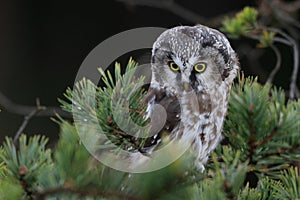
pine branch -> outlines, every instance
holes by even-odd
[[[276,65],[268,77],[267,82],[271,82],[278,71],[280,66],[281,61],[281,57],[280,53],[277,48],[273,44],[273,42],[279,42],[292,47],[293,51],[293,70],[291,76],[289,94],[290,99],[300,98],[299,94],[296,82],[297,82],[297,78],[299,69],[299,48],[297,43],[295,39],[288,34],[277,28],[271,27],[267,27],[263,25],[258,23],[258,11],[254,8],[249,7],[245,7],[241,12],[237,13],[235,17],[230,19],[228,18],[223,21],[223,26],[222,30],[230,36],[234,38],[238,38],[242,36],[248,38],[254,39],[259,41],[258,47],[271,47],[275,53],[277,58]]]
[[[234,194],[232,193],[232,189],[230,184],[228,180],[224,180],[223,185],[224,189],[226,193],[227,198],[231,200],[235,200],[236,198]]]
[[[146,106],[142,104],[145,92],[142,88],[144,81],[143,77],[135,77],[135,68],[138,64],[130,58],[124,74],[123,76],[121,72],[121,67],[119,63],[115,64],[114,78],[109,71],[105,72],[99,69],[105,86],[104,88],[98,87],[90,81],[86,79],[81,80],[80,82],[76,83],[74,89],[68,89],[65,95],[69,102],[58,100],[63,104],[63,109],[72,113],[77,123],[83,123],[87,122],[99,124],[101,128],[101,133],[106,135],[106,141],[99,141],[99,147],[107,148],[107,143],[111,143],[118,146],[120,148],[126,150],[142,152],[142,147],[146,138],[141,138],[135,137],[135,133],[141,134],[140,136],[145,135],[147,122],[143,117],[145,112]]]
[[[254,151],[256,147],[255,143],[256,135],[254,124],[254,119],[253,121],[254,116],[253,109],[254,109],[254,105],[250,105],[249,108],[250,113],[249,116],[249,129],[250,133],[249,144],[250,144],[249,151],[248,155],[250,160],[250,164],[251,162],[252,164],[253,158]]]
[[[273,136],[275,136],[278,130],[278,127],[275,127],[271,133],[269,135],[265,136],[265,138],[261,141],[259,141],[255,142],[253,146],[256,147],[260,146],[267,143]]]
[[[226,13],[226,14],[214,17],[215,18],[208,18],[204,17],[193,11],[184,7],[177,3],[173,0],[117,0],[115,1],[121,2],[129,6],[144,6],[161,9],[166,10],[188,21],[196,24],[198,23],[211,26],[212,27],[216,27],[220,25],[223,20],[225,16],[230,16],[234,14],[235,12]]]
[[[276,57],[276,63],[274,68],[269,75],[267,79],[266,83],[272,83],[274,79],[275,76],[279,70],[281,65],[282,59],[281,54],[278,48],[272,44],[270,46],[274,52]]]
[[[39,113],[40,112],[46,109],[46,107],[45,106],[41,106],[39,100],[40,99],[36,99],[36,109],[31,111],[28,115],[25,116],[23,121],[21,125],[16,133],[14,137],[14,141],[13,139],[15,146],[16,146],[20,135],[22,134],[27,125],[31,119],[33,117]]]
[[[289,94],[290,99],[298,98],[300,97],[295,95],[297,95],[297,79],[299,68],[299,50],[298,43],[292,37],[280,30],[276,28],[270,27],[271,28],[267,27],[264,29],[271,31],[275,32],[275,33],[279,34],[290,43],[291,48],[292,46],[293,52],[293,60],[294,66],[293,64],[293,69],[291,77],[290,87]]]
[[[300,120],[300,107],[299,101],[290,101],[286,104],[284,91],[273,88],[269,85],[261,86],[256,81],[240,78],[240,83],[232,88],[229,104],[228,115],[224,125],[225,132],[230,145],[237,149],[242,149],[243,157],[243,161],[250,160],[252,171],[258,174],[265,173],[271,176],[275,176],[281,169],[285,169],[297,162],[299,151],[297,147],[299,144],[300,135],[298,134],[300,126],[299,122]]]
[[[291,2],[287,2],[279,1],[279,3],[280,3],[278,7],[281,8],[282,8],[287,11],[290,12],[294,12],[300,9],[300,0],[296,0]]]
[[[296,153],[298,153],[294,151],[299,150],[300,146],[300,142],[297,142],[299,143],[293,145],[289,148],[280,148],[280,150],[279,151],[265,154],[265,157],[270,157],[278,155],[289,154]]]
[[[277,194],[280,200],[281,199],[299,199],[300,197],[300,189],[299,168],[295,167],[291,167],[288,169],[280,172],[282,173],[279,175],[279,179],[283,185],[285,187],[279,188],[273,188],[278,192]]]
[[[7,112],[19,115],[27,116],[28,115],[35,110],[36,110],[36,106],[32,106],[22,105],[15,103],[12,101],[5,95],[1,92],[0,93],[0,104],[4,110],[8,111]],[[41,111],[36,115],[35,116],[45,117],[50,116],[48,117],[54,116],[57,114],[65,118],[70,118],[71,116],[67,113],[63,111],[62,110],[60,107],[45,106],[45,110]]]
[[[81,197],[93,197],[110,198],[114,198],[128,200],[141,200],[141,199],[136,197],[125,194],[119,193],[115,191],[102,191],[98,189],[84,189],[76,188],[60,187],[56,187],[58,188],[54,188],[48,189],[42,192],[34,192],[33,194],[36,198],[38,200],[43,200],[47,199],[47,197],[55,194],[66,193],[75,194]]]
[[[270,13],[276,17],[279,22],[289,24],[298,28],[300,27],[300,23],[295,19],[293,18],[292,13],[293,12],[295,12],[300,9],[300,1],[298,0],[290,2],[274,0],[263,0],[265,1],[261,1],[261,5],[260,6],[262,14],[267,12]]]

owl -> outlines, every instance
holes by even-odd
[[[237,56],[224,35],[218,31],[202,25],[194,26],[180,26],[169,29],[164,32],[158,37],[153,46],[151,62],[152,78],[148,93],[144,101],[147,106],[148,117],[158,119],[152,123],[152,127],[163,127],[159,130],[156,130],[152,137],[148,138],[142,150],[144,152],[149,154],[157,148],[162,141],[162,137],[167,135],[172,140],[189,140],[192,153],[196,156],[195,165],[202,171],[210,154],[216,147],[222,138],[221,134],[224,117],[227,111],[228,99],[232,83],[237,74],[239,67]],[[153,109],[156,104],[162,105],[166,112],[166,121],[160,120],[155,113]],[[158,123],[163,121],[163,125]]]

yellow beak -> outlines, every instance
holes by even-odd
[[[190,84],[187,82],[183,82],[183,87],[184,91],[188,92],[190,89]]]

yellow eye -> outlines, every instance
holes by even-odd
[[[201,73],[205,71],[206,67],[206,63],[200,62],[202,63],[198,63],[194,65],[194,70],[199,73]]]
[[[175,71],[179,71],[180,69],[178,65],[173,61],[170,61],[168,64],[171,69],[171,70]]]

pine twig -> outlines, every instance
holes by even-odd
[[[255,143],[255,147],[257,147],[266,143],[277,133],[278,129],[278,127],[275,127],[272,132],[268,135],[261,141],[259,141]]]
[[[254,109],[254,105],[250,105],[249,109],[250,111],[249,122],[250,138],[249,144],[250,144],[249,152],[248,157],[249,155],[250,164],[253,160],[253,157],[254,151],[256,147],[255,138],[256,134],[254,124],[254,115],[253,111]]]
[[[273,40],[274,42],[278,42],[292,47],[293,49],[293,58],[294,62],[293,69],[291,77],[289,93],[289,97],[290,99],[299,98],[299,94],[298,89],[296,84],[299,68],[299,50],[297,42],[291,37],[287,34],[280,30],[275,28],[265,27],[261,27],[261,29],[267,30],[273,32],[282,36],[283,37],[274,37]],[[247,37],[251,39],[260,40],[261,38],[262,37],[254,34],[249,34],[244,36]],[[273,70],[269,76],[268,80],[274,77],[270,77],[271,76],[275,75],[278,70],[279,69],[276,69],[279,64],[279,61],[277,61],[276,66]],[[271,45],[271,47],[274,51],[277,57],[277,59],[281,60],[281,56],[278,56],[279,51],[277,51],[274,45]]]
[[[5,95],[0,91],[0,104],[3,109],[10,113],[26,116],[28,115],[35,110],[36,110],[36,106],[29,106],[17,104],[12,101]],[[35,116],[41,116],[45,117],[47,116],[49,117],[54,116],[57,114],[62,117],[66,118],[70,118],[72,116],[71,115],[64,111],[59,107],[46,106],[45,109],[36,114]]]
[[[279,1],[280,3],[280,7],[289,12],[294,12],[300,9],[300,0],[296,0],[291,2]]]
[[[295,12],[300,9],[300,2],[299,0],[291,2],[281,1],[275,0],[277,1],[271,0],[273,1],[265,1],[263,2],[267,4],[267,6],[270,10],[269,12],[273,15],[281,22],[290,24],[298,28],[300,27],[300,23],[295,19],[294,19],[290,13]]]
[[[39,99],[37,99],[36,102],[36,108],[29,113],[29,114],[25,116],[23,121],[21,125],[16,133],[14,137],[14,140],[13,141],[15,146],[17,146],[17,143],[20,136],[23,132],[29,122],[33,116],[34,116],[38,113],[46,109],[46,107],[45,106],[41,106],[40,103]]]
[[[227,198],[231,200],[235,200],[236,199],[235,196],[232,191],[232,188],[228,180],[225,179],[223,183],[223,186],[226,193]]]
[[[200,23],[206,25],[210,24],[209,25],[213,27],[219,26],[223,20],[225,16],[231,15],[232,14],[236,12],[228,13],[225,14],[227,15],[222,15],[214,17],[209,19],[202,16],[201,16],[195,12],[184,7],[177,3],[173,0],[117,0],[115,1],[121,2],[127,5],[132,6],[147,6],[149,7],[163,9],[173,13],[174,14],[192,23]]]
[[[298,72],[299,70],[299,50],[297,42],[291,37],[287,34],[280,30],[275,28],[266,28],[266,30],[272,31],[280,35],[290,43],[290,45],[293,49],[293,58],[294,62],[293,71],[291,77],[290,87],[289,94],[289,98],[291,99],[298,98],[297,93],[297,84],[296,86]]]
[[[276,64],[274,68],[271,72],[266,82],[267,83],[272,83],[276,74],[280,68],[282,60],[280,52],[276,46],[272,44],[270,46],[274,52],[276,56],[277,60],[276,58]]]
[[[161,1],[155,0],[117,0],[117,1],[130,5],[146,6],[151,7],[163,9],[167,10],[179,16],[188,21],[194,22],[194,23],[202,21],[205,21],[205,18],[202,17],[192,11],[185,8],[181,6],[172,0],[159,0]]]
[[[288,153],[288,154],[292,153],[296,150],[298,150],[300,146],[300,142],[298,143],[297,143],[292,146],[290,147],[292,148],[281,148],[280,151],[269,153],[265,154],[265,157],[268,157],[280,154],[283,154]]]

